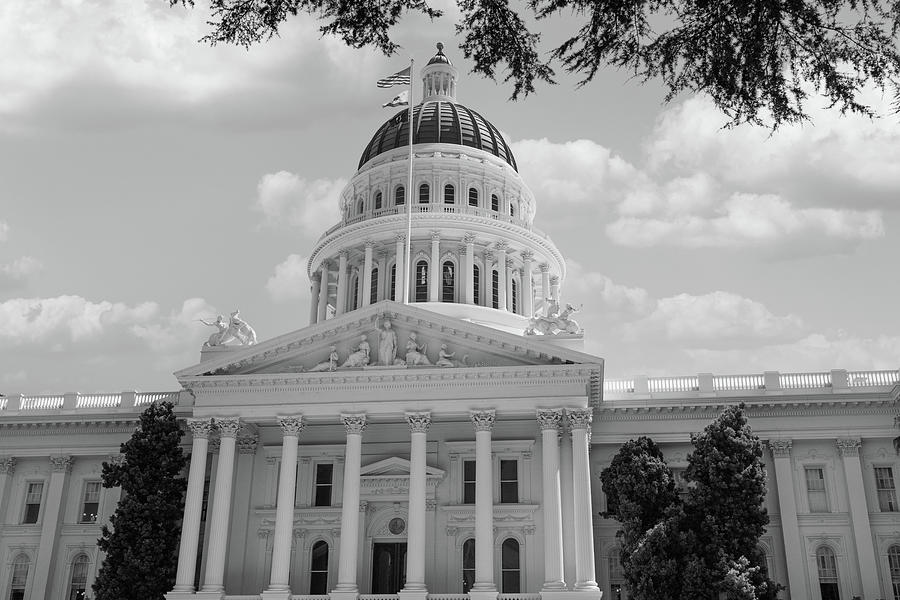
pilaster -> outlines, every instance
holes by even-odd
[[[55,564],[55,557],[57,549],[56,540],[59,534],[62,506],[62,500],[73,462],[73,457],[66,455],[54,455],[49,457],[51,472],[47,495],[45,501],[39,546],[35,562],[31,593],[33,598],[48,598],[50,591],[49,579],[51,566]]]
[[[768,445],[772,452],[775,472],[784,548],[787,567],[787,586],[791,593],[791,598],[798,600],[803,600],[809,597],[806,576],[806,553],[802,546],[797,517],[796,501],[794,490],[791,455],[792,439],[775,439],[769,441]]]
[[[859,455],[862,440],[858,438],[841,438],[836,440],[836,445],[841,455],[848,489],[849,504],[852,529],[857,552],[858,565],[862,583],[864,599],[881,597],[878,582],[878,564],[876,559],[868,510],[864,491],[865,487],[862,474],[862,468]]]

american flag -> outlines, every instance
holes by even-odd
[[[391,87],[397,85],[406,85],[410,84],[410,67],[406,67],[406,68],[396,73],[377,81],[377,87],[384,88]]]

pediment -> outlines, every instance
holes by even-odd
[[[484,367],[577,364],[603,365],[601,358],[550,343],[539,336],[517,335],[444,315],[415,306],[384,301],[251,346],[222,346],[204,350],[203,362],[175,373],[178,378],[221,375],[279,374],[355,371],[388,371],[394,373],[402,369],[462,369]],[[384,332],[388,321],[393,335]]]
[[[399,457],[390,457],[362,467],[360,470],[360,477],[408,477],[410,473],[410,461]],[[444,471],[438,468],[426,466],[426,477],[443,477]]]

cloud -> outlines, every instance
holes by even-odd
[[[647,291],[639,287],[631,287],[617,283],[607,276],[600,273],[586,270],[581,264],[573,260],[568,260],[564,294],[567,301],[574,303],[588,302],[588,311],[617,320],[625,318],[630,319],[647,315],[653,310],[654,303]]]
[[[625,339],[633,341],[650,341],[660,337],[684,347],[702,348],[752,344],[795,339],[804,333],[804,322],[796,315],[777,316],[770,312],[763,304],[730,292],[718,291],[698,296],[684,293],[658,300],[652,313],[625,326]]]
[[[304,299],[308,296],[309,284],[307,273],[307,264],[308,258],[295,254],[291,254],[281,263],[276,265],[274,273],[268,280],[265,287],[272,300],[279,303],[300,299]]]
[[[0,241],[6,241],[8,238],[9,229],[9,225],[4,221],[0,221]]]
[[[317,236],[328,227],[340,220],[339,203],[340,193],[348,182],[344,179],[324,179],[308,180],[285,170],[262,176],[257,186],[257,194],[252,207],[263,214],[265,224],[273,227],[286,225],[298,228],[309,236]]]

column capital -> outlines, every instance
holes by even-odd
[[[395,236],[395,241],[399,243],[403,243],[406,239],[406,235],[402,233],[397,233]]]
[[[557,275],[551,275],[550,277],[550,281],[551,285],[556,285],[559,283],[560,277]]]
[[[591,427],[593,415],[593,410],[590,408],[580,408],[576,409],[566,409],[565,412],[569,425],[573,430],[580,429],[585,429],[589,430]]]
[[[237,446],[240,454],[249,455],[255,454],[258,448],[258,436],[254,435],[242,435],[237,438]]]
[[[349,251],[347,248],[343,248],[339,250],[337,254],[339,259],[346,261],[349,257]]]
[[[427,433],[428,430],[431,423],[431,416],[430,412],[405,412],[405,417],[412,433]]]
[[[514,259],[510,258],[507,258],[506,263],[507,268],[512,268],[515,266]]]
[[[768,441],[768,445],[774,457],[777,458],[781,457],[784,458],[790,456],[792,445],[792,439],[774,439]]]
[[[460,256],[464,255],[466,251],[466,247],[467,248],[465,244],[460,244],[458,245],[457,246],[457,251]]]
[[[203,419],[189,418],[187,420],[187,424],[191,432],[193,438],[197,438],[208,439],[213,428],[212,419],[207,418]]]
[[[465,245],[472,245],[474,244],[476,240],[476,235],[473,233],[469,232],[464,235],[463,241],[464,240]]]
[[[310,275],[310,279],[313,284],[321,283],[321,276],[320,272],[317,270]]]
[[[322,261],[320,265],[320,269],[319,269],[321,273],[326,273],[329,269],[330,271],[331,264],[330,266],[330,261],[326,259]]]
[[[470,418],[474,426],[476,432],[479,431],[492,431],[495,421],[495,410],[490,410],[474,410],[470,411]]]
[[[563,415],[563,409],[537,409],[536,416],[540,430],[559,430]]]
[[[71,455],[51,455],[49,458],[53,472],[61,472],[70,473],[71,471],[74,460]]]
[[[302,420],[302,415],[298,415],[296,416],[288,416],[278,417],[278,421],[284,436],[299,436],[304,426]]]
[[[521,254],[523,261],[528,262],[534,259],[534,252],[531,250],[526,249],[521,252]]]
[[[507,249],[509,245],[507,241],[505,240],[500,240],[496,242],[495,242],[494,246],[497,251],[501,252],[505,252]]]
[[[494,254],[491,250],[486,250],[483,255],[485,262],[488,263],[492,262],[494,258]],[[486,268],[487,268],[491,265],[487,264],[485,264]]]
[[[549,264],[547,263],[540,263],[539,266],[541,273],[545,273],[549,272]]]
[[[430,233],[431,241],[434,242],[439,242],[441,238],[440,231],[438,230],[431,230]]]
[[[340,418],[346,429],[347,434],[354,434],[361,435],[367,426],[366,415],[364,414],[342,414]]]
[[[370,239],[365,239],[364,244],[365,249],[370,250],[375,247],[375,243],[374,241]]]
[[[2,456],[0,459],[0,474],[8,474],[12,475],[14,473],[17,460],[15,457],[9,456]]]
[[[219,432],[220,438],[236,438],[241,426],[239,417],[227,417],[223,418],[215,418],[215,424]]]
[[[861,444],[861,438],[838,438],[836,441],[836,445],[839,451],[842,456],[858,456]]]

